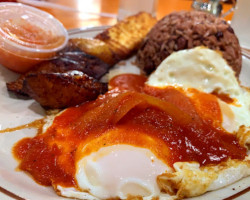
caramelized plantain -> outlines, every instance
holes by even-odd
[[[104,94],[107,90],[107,84],[98,82],[97,80],[93,78],[88,76],[82,72],[76,71],[70,71],[65,73],[40,73],[30,74],[25,78],[24,85],[28,92],[28,95],[37,101],[42,106],[47,109],[59,109],[68,107],[78,105],[84,102],[96,99],[99,94]]]
[[[98,39],[106,43],[109,47],[114,53],[119,60],[128,58],[135,51],[139,48],[140,44],[143,40],[148,32],[153,27],[157,20],[154,18],[149,14],[145,12],[141,12],[136,15],[131,16],[119,22],[115,25],[107,29],[101,33],[96,36],[95,39]]]
[[[52,72],[65,72],[71,70],[77,70],[82,72],[88,75],[89,76],[94,78],[98,80],[105,74],[107,73],[110,67],[111,66],[107,64],[100,59],[94,56],[87,54],[77,47],[69,43],[65,50],[64,51],[60,53],[59,57],[56,59],[51,61],[51,64],[55,66],[51,67],[53,68]],[[40,66],[40,70],[46,69],[46,66]]]
[[[24,75],[21,75],[16,81],[12,82],[6,84],[8,90],[17,94],[26,95],[27,97],[27,88],[23,84],[24,81],[29,74],[46,73],[63,73],[72,70],[76,70],[85,73],[85,74],[98,80],[107,72],[110,66],[102,61],[100,59],[85,53],[75,46],[70,43],[63,52],[61,52],[58,58],[53,60],[43,62],[37,66],[32,70],[28,72]]]
[[[6,83],[6,84],[8,91],[10,91],[16,94],[17,95],[29,96],[28,95],[26,90],[27,89],[23,87],[23,82],[25,79],[25,75],[21,75],[18,79],[12,82]]]

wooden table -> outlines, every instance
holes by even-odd
[[[83,12],[93,12],[98,13],[102,12],[114,14],[118,13],[119,0],[47,0],[47,2],[55,3],[57,4],[66,6],[72,9],[72,12],[60,9],[40,8],[50,13],[62,22],[67,29],[77,28],[90,26],[111,25],[115,24],[117,22],[116,18],[101,17],[93,15],[87,15]],[[192,0],[158,0],[157,13],[157,18],[159,19],[168,14],[174,11],[185,10],[190,10],[191,8]],[[227,4],[223,5],[224,10],[228,10],[231,6]],[[79,12],[73,11],[73,9],[79,10]],[[231,19],[230,15],[227,19]]]

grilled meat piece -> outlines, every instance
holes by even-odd
[[[46,73],[64,73],[72,70],[76,70],[84,73],[85,74],[98,80],[107,72],[110,66],[98,58],[94,56],[86,54],[77,47],[70,43],[58,56],[58,58],[51,60],[43,62],[35,67],[34,69],[19,77],[16,81],[6,84],[8,90],[13,92],[17,94],[27,95],[27,88],[23,85],[24,79],[31,74]]]
[[[98,82],[97,80],[93,78],[88,76],[82,72],[76,71],[70,71],[65,73],[31,73],[26,76],[24,82],[24,87],[27,88],[28,95],[40,103],[40,105],[47,109],[59,109],[68,107],[78,105],[84,102],[96,99],[99,94],[104,94],[107,90],[107,84]]]

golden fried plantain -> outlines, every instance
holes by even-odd
[[[157,20],[149,14],[145,12],[141,12],[136,15],[135,15],[128,17],[122,21],[119,22],[115,25],[107,29],[101,33],[96,36],[95,39],[98,39],[106,43],[109,47],[120,60],[128,58],[135,51],[139,48],[141,42],[142,42],[146,35],[149,31],[155,24]]]
[[[91,101],[97,98],[99,94],[104,94],[107,90],[107,84],[98,82],[97,80],[93,78],[88,76],[82,72],[76,71],[70,71],[65,73],[42,73],[30,74],[26,77],[24,81],[24,85],[27,89],[28,95],[37,101],[42,106],[47,109],[59,109],[68,107],[78,105],[87,101]]]
[[[76,46],[80,49],[87,54],[92,55],[97,57],[106,63],[110,65],[113,65],[118,62],[118,58],[116,58],[115,54],[114,54],[106,43],[102,41],[97,39],[83,38],[73,38],[69,40],[69,43],[71,43]]]

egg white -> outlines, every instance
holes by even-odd
[[[178,198],[191,197],[198,196],[208,191],[211,191],[219,189],[231,184],[241,179],[250,175],[250,157],[248,156],[243,161],[235,160],[229,160],[220,164],[216,165],[200,167],[199,163],[195,162],[176,162],[174,165],[175,173],[166,173],[158,177],[158,182],[162,189],[170,193],[176,193]]]
[[[250,90],[240,86],[239,82],[235,76],[235,73],[223,58],[219,52],[203,47],[197,47],[193,49],[179,51],[172,54],[161,63],[154,73],[150,74],[147,84],[156,87],[162,87],[171,86],[180,87],[186,90],[193,88],[206,93],[211,93],[215,91],[222,94],[226,94],[233,99],[237,101],[233,104],[227,104],[220,101],[220,105],[223,104],[222,113],[224,109],[231,110],[231,115],[227,112],[223,113],[224,120],[223,125],[226,130],[230,132],[237,131],[241,125],[248,127],[250,126]]]
[[[121,199],[125,199],[130,196],[140,196],[149,199],[159,196],[160,191],[156,181],[157,176],[167,171],[171,171],[170,167],[169,167],[155,156],[150,150],[143,148],[120,144],[101,148],[97,151],[88,156],[84,157],[76,163],[77,168],[76,173],[76,180],[81,190],[86,190],[90,193],[101,199],[105,199],[118,197]]]
[[[76,167],[76,171],[75,178],[77,182],[78,188],[70,187],[69,189],[59,185],[54,185],[55,190],[61,195],[67,197],[92,200],[101,199],[113,199],[111,198],[127,199],[131,197],[139,197],[145,200],[151,200],[157,197],[161,197],[160,199],[170,200],[174,198],[167,194],[162,194],[157,183],[157,177],[162,174],[168,172],[173,172],[173,169],[171,168],[155,156],[151,151],[147,149],[123,144],[118,145],[114,145],[100,148],[97,152],[94,152],[87,156],[84,156],[75,163]]]

